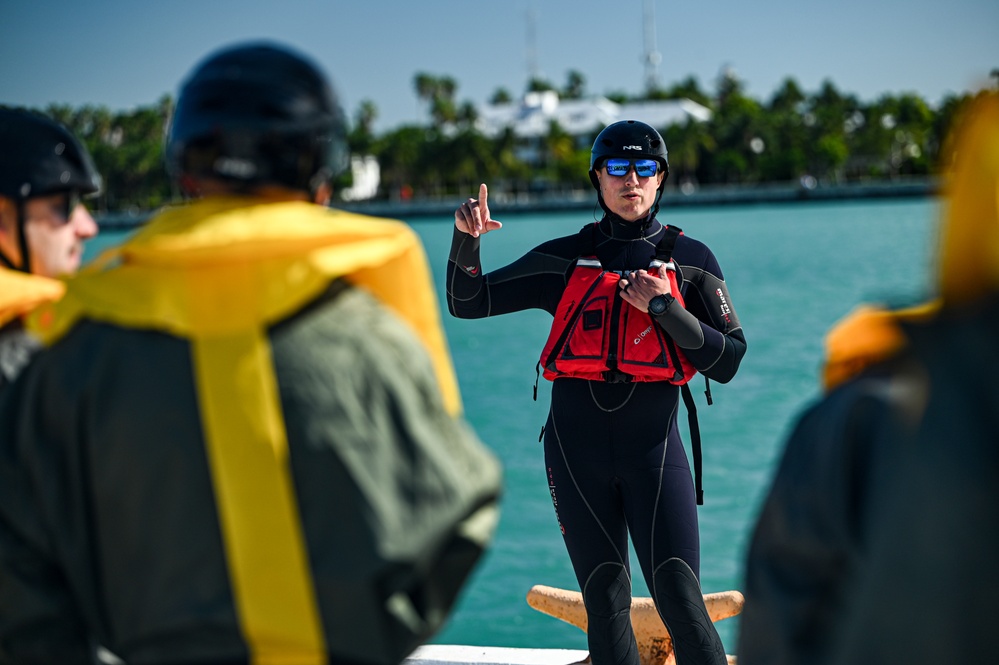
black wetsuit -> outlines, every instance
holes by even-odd
[[[594,665],[638,663],[630,621],[631,583],[627,545],[629,531],[648,586],[675,640],[686,619],[669,610],[670,576],[658,573],[677,567],[677,557],[699,576],[699,543],[694,487],[676,423],[680,388],[668,383],[608,383],[560,377],[552,385],[551,408],[545,431],[545,460],[550,488],[557,516],[587,609],[589,646]],[[477,318],[536,308],[554,314],[574,265],[584,248],[578,234],[548,240],[508,266],[483,275],[479,255],[480,240],[455,229],[447,276],[447,300],[450,313],[458,318]],[[680,268],[686,311],[673,307],[659,321],[698,370],[708,378],[723,383],[733,378],[747,347],[717,261],[706,245],[683,235],[678,238],[672,256]],[[605,217],[596,228],[596,255],[606,270],[633,270],[647,268],[665,228],[656,220],[641,223]]]

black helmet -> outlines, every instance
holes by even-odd
[[[84,196],[99,193],[101,186],[101,180],[86,149],[65,127],[42,115],[24,110],[0,108],[0,194],[16,201],[66,191],[74,191]]]
[[[329,84],[317,66],[298,54],[278,45],[255,43],[223,49],[204,60],[181,87],[166,139],[166,158],[168,171],[175,180],[183,174],[214,177],[249,185],[269,183],[310,192],[347,166],[346,128],[343,113]]]
[[[669,172],[666,144],[659,132],[649,125],[632,119],[613,123],[604,128],[595,139],[591,151],[589,175],[592,184],[599,192],[599,184],[595,172],[601,167],[604,160],[611,157],[638,158],[654,159],[658,161],[664,174],[663,184]],[[660,193],[663,185],[659,186]]]

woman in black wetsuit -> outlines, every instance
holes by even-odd
[[[663,620],[673,637],[678,663],[726,663],[725,652],[704,607],[699,586],[699,543],[695,490],[676,424],[681,381],[662,379],[662,367],[647,374],[622,372],[605,350],[603,358],[585,361],[594,366],[605,363],[593,381],[593,367],[579,373],[542,362],[556,377],[551,390],[551,408],[544,435],[545,467],[560,526],[588,614],[588,644],[593,665],[638,665],[639,658],[630,620],[631,588],[627,540],[630,533],[647,585]],[[570,328],[616,330],[626,317],[646,317],[666,345],[675,345],[691,366],[710,379],[723,383],[734,377],[747,346],[718,263],[707,246],[681,233],[677,238],[655,218],[668,169],[666,145],[657,131],[643,122],[625,121],[612,124],[599,134],[593,146],[589,174],[605,214],[597,224],[576,234],[547,241],[508,266],[483,274],[480,258],[481,235],[502,227],[489,216],[486,185],[481,186],[479,199],[470,199],[457,209],[447,277],[447,302],[452,316],[477,319],[536,307],[556,314],[552,339],[568,324]],[[609,276],[614,290],[603,299],[619,304],[589,318],[589,309],[572,318],[580,288],[578,282],[595,255],[601,276]],[[673,262],[660,268],[649,265],[658,255]],[[671,356],[663,351],[661,362],[672,377]],[[669,267],[674,267],[679,294],[669,280]],[[570,335],[566,347],[577,342]]]

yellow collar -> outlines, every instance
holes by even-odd
[[[43,304],[58,300],[64,294],[65,286],[61,281],[45,277],[25,273],[0,267],[0,327],[19,316],[23,316]]]
[[[417,235],[406,224],[329,209],[303,202],[269,203],[247,198],[215,197],[163,211],[127,242],[102,256],[69,282],[68,292],[58,305],[42,308],[30,321],[48,344],[65,334],[78,319],[85,317],[124,326],[155,329],[186,337],[223,335],[250,327],[265,327],[284,318],[318,295],[333,278],[344,277],[367,290],[409,324],[430,353],[447,406],[454,415],[460,411],[460,398],[441,324],[439,306],[423,247]]]

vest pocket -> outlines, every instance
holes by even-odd
[[[602,358],[607,345],[605,320],[608,315],[609,299],[605,297],[597,297],[585,302],[583,311],[574,323],[563,351],[560,356],[567,359],[580,358]]]

